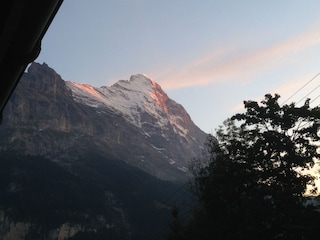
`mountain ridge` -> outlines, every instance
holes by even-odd
[[[22,78],[3,112],[3,120],[0,126],[0,194],[0,238],[16,240],[29,239],[67,240],[86,239],[154,239],[155,234],[165,234],[170,220],[171,208],[184,205],[193,200],[186,189],[190,174],[188,170],[189,161],[202,151],[202,147],[207,135],[196,126],[182,106],[169,98],[160,86],[143,75],[133,75],[134,87],[125,79],[110,87],[95,88],[89,85],[81,85],[64,81],[61,76],[46,64],[32,63]],[[141,88],[141,83],[148,90]],[[165,226],[158,230],[159,225]],[[183,209],[188,213],[190,209]],[[173,195],[178,199],[169,197]]]
[[[121,80],[109,87],[96,88],[88,84],[81,84],[65,81],[52,69],[46,64],[32,63],[22,78],[5,110],[3,123],[0,132],[2,136],[0,151],[6,149],[20,151],[29,154],[36,154],[48,157],[58,162],[70,161],[90,149],[105,155],[111,155],[162,179],[170,180],[187,179],[188,164],[191,159],[201,153],[206,134],[193,123],[189,115],[181,105],[170,99],[157,83],[144,75],[134,75],[128,80]]]
[[[143,128],[143,124],[148,122],[141,122],[140,112],[143,110],[151,115],[157,116],[158,121],[154,123],[161,127],[163,127],[170,123],[178,133],[184,136],[188,130],[178,123],[184,120],[185,122],[192,123],[192,121],[189,115],[180,104],[178,104],[168,97],[166,93],[162,89],[160,85],[145,75],[140,74],[130,76],[130,80],[120,80],[110,87],[103,86],[99,88],[94,87],[88,84],[82,84],[66,81],[66,84],[72,92],[75,100],[92,107],[101,108],[105,106],[109,107],[127,116],[127,120],[139,127]],[[175,109],[180,114],[184,114],[183,119],[175,114]],[[168,122],[161,122],[160,119],[164,120],[168,120]]]

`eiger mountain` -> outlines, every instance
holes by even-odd
[[[207,135],[195,125],[183,107],[168,97],[157,83],[144,74],[131,75],[130,80],[121,80],[109,87],[97,87],[63,80],[55,71],[45,64],[32,63],[20,81],[5,109],[0,127],[0,189],[0,238],[7,239],[103,239],[108,236],[112,239],[139,239],[138,235],[148,240],[147,232],[153,230],[142,230],[153,220],[156,224],[160,217],[150,218],[150,211],[154,211],[161,216],[170,214],[170,207],[160,199],[186,182],[189,176],[188,167],[189,161],[200,154]],[[147,214],[150,219],[146,220]]]
[[[33,155],[49,156],[52,161],[60,161],[74,159],[90,149],[103,155],[111,155],[161,179],[174,181],[183,179],[188,168],[188,163],[191,159],[199,154],[205,140],[206,136],[192,121],[183,107],[168,97],[158,84],[144,75],[132,75],[129,81],[121,80],[110,87],[95,88],[89,85],[65,81],[53,70],[45,64],[33,63],[21,80],[4,113],[4,119],[1,129],[1,150],[11,149]]]

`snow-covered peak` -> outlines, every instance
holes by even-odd
[[[176,123],[179,116],[172,116],[168,111],[167,102],[169,98],[167,95],[156,82],[144,74],[138,74],[130,76],[130,80],[121,80],[109,87],[105,87],[105,86],[98,88],[85,84],[81,84],[72,82],[66,82],[67,85],[72,91],[73,96],[75,100],[81,103],[92,107],[101,108],[106,107],[124,115],[128,121],[143,129],[146,125],[164,129],[168,129],[169,125],[175,129],[181,135],[185,136],[188,131],[179,124]]]
[[[144,74],[138,74],[136,75],[132,75],[130,78],[130,80],[119,80],[118,82],[111,86],[111,88],[120,88],[125,89],[131,91],[137,91],[141,92],[148,93],[155,91],[157,89],[162,91],[161,87],[153,80],[146,75]],[[101,87],[104,88],[109,88],[107,87]]]
[[[137,82],[138,84],[141,83],[150,84],[150,82],[153,86],[157,85],[155,81],[145,74],[136,74],[131,76],[129,81],[132,82]]]

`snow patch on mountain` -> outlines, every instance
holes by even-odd
[[[73,82],[67,81],[66,84],[69,89],[71,89],[73,97],[76,101],[94,108],[100,108],[107,107],[124,115],[128,121],[143,129],[146,125],[150,125],[150,121],[144,119],[148,116],[154,119],[152,123],[153,127],[158,127],[162,129],[167,129],[171,125],[176,133],[184,137],[186,137],[188,130],[178,123],[182,121],[181,117],[170,114],[167,107],[166,102],[168,98],[167,94],[163,91],[159,85],[145,74],[138,74],[130,76],[130,80],[121,80],[109,87],[103,86],[99,88],[86,84],[81,84]]]

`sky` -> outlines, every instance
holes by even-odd
[[[110,86],[121,79],[128,80],[132,74],[145,73],[160,85],[170,98],[181,104],[187,111],[197,126],[207,133],[213,133],[223,121],[234,114],[243,110],[243,100],[261,101],[266,93],[277,93],[281,95],[280,102],[295,102],[302,105],[306,97],[310,97],[313,105],[320,105],[320,76],[316,74],[320,73],[320,1],[315,0],[193,0],[65,0],[62,5],[43,39],[41,53],[35,61],[41,63],[45,62],[59,74],[64,80],[90,84],[96,87]]]

